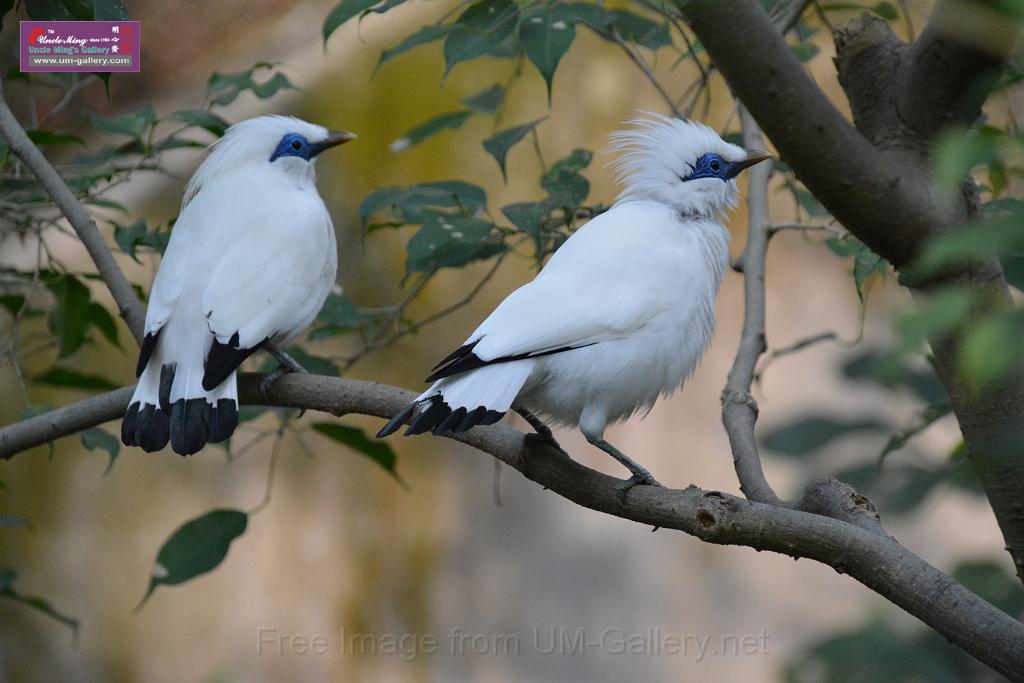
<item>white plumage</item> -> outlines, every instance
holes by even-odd
[[[353,134],[333,131],[292,117],[262,115],[230,127],[186,186],[182,207],[150,293],[138,370],[140,377],[122,425],[122,441],[149,451],[160,450],[169,440],[175,452],[185,455],[229,437],[237,424],[236,367],[265,342],[282,343],[294,337],[314,320],[335,280],[337,261],[335,237],[331,219],[316,189],[314,163],[321,151],[354,138]]]
[[[634,128],[613,134],[610,150],[621,154],[615,165],[624,189],[613,206],[570,236],[533,281],[512,292],[468,338],[463,346],[435,367],[432,386],[380,431],[384,437],[412,419],[406,434],[457,432],[496,421],[512,406],[534,412],[557,424],[579,427],[589,441],[615,457],[634,473],[629,483],[656,483],[649,473],[603,439],[606,426],[651,407],[660,396],[672,393],[693,373],[714,330],[714,302],[728,258],[728,234],[717,216],[735,204],[737,172],[769,156],[728,144],[704,124],[656,116],[632,121]]]

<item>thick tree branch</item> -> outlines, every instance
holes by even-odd
[[[145,310],[106,244],[95,223],[57,172],[31,140],[9,107],[4,94],[3,83],[0,79],[0,133],[7,141],[11,150],[33,172],[42,187],[67,219],[87,250],[104,282],[115,300],[120,316],[124,319],[137,341],[141,339],[145,320]]]
[[[978,2],[943,2],[939,16],[909,49],[884,24],[863,17],[837,32],[837,61],[840,79],[849,96],[859,132],[833,106],[804,70],[756,0],[676,0],[691,26],[740,100],[745,104],[796,174],[843,226],[899,268],[911,262],[930,237],[966,222],[975,204],[968,195],[951,207],[931,200],[930,140],[936,126],[957,117],[966,124],[984,97],[969,85],[990,69],[992,56],[963,54],[972,49],[946,39],[949,8],[983,6]],[[979,391],[963,387],[959,368],[962,346],[960,338],[930,339],[939,375],[948,391],[972,461],[982,483],[1020,577],[1024,581],[1024,370],[1018,366],[1000,385]],[[1009,303],[1007,285],[997,262],[972,263],[960,272],[946,275],[982,293],[970,317],[973,325],[999,314]],[[948,113],[931,113],[913,124],[924,128],[917,133],[895,106],[907,78],[937,90],[931,106],[947,106]],[[942,63],[951,53],[963,56],[967,63],[942,73]],[[1002,34],[996,42],[996,56],[1006,53],[1008,41]],[[964,99],[957,104],[949,100],[958,94]]]
[[[1011,678],[1019,679],[1024,669],[1024,625],[989,604],[893,540],[837,519],[778,506],[767,505],[691,486],[683,491],[656,487],[635,487],[624,502],[617,487],[622,481],[576,463],[541,440],[533,439],[502,424],[458,434],[457,440],[488,453],[521,472],[525,477],[584,507],[648,525],[679,530],[707,542],[747,547],[816,560],[852,577],[899,606],[989,666]],[[268,399],[276,406],[326,411],[335,415],[360,414],[388,418],[415,396],[414,392],[376,383],[318,375],[285,375],[272,386]],[[122,415],[132,389],[124,388],[0,429],[0,453],[9,458],[15,450],[30,447]],[[260,402],[258,385],[262,375],[243,374],[239,387],[243,403]]]
[[[757,0],[675,0],[686,18],[736,95],[751,112],[790,168],[844,226],[860,226],[858,237],[897,266],[907,262],[940,221],[935,217],[929,179],[899,154],[879,150],[841,114],[809,76]]]

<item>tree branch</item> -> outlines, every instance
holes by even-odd
[[[770,222],[768,210],[768,187],[773,167],[767,163],[760,163],[748,169],[748,226],[747,243],[738,261],[744,280],[744,318],[739,347],[722,394],[722,419],[730,441],[734,464],[741,490],[749,500],[777,505],[782,502],[765,478],[758,451],[754,429],[758,414],[758,406],[750,391],[758,359],[765,350],[765,288],[764,273],[768,241],[767,228]],[[740,120],[744,146],[748,149],[764,149],[764,144],[760,130],[747,109],[740,104]]]
[[[802,511],[749,501],[716,491],[705,491],[693,486],[683,490],[654,487],[635,487],[624,502],[617,487],[622,481],[585,467],[543,442],[504,425],[476,428],[454,438],[495,457],[542,486],[581,506],[647,525],[676,529],[710,543],[744,546],[817,561],[849,575],[902,608],[981,661],[1010,678],[1019,678],[1024,668],[1024,625],[986,602],[890,538],[876,534],[844,521]],[[292,373],[276,381],[267,396],[273,406],[320,410],[336,415],[359,414],[388,418],[414,398],[414,392],[371,382]],[[123,415],[132,388],[124,388],[0,429],[0,454],[6,458],[21,450]],[[258,387],[262,375],[243,374],[238,385],[243,404],[261,403]]]
[[[758,1],[752,0],[674,0],[738,98],[748,108],[785,161],[808,188],[839,221],[848,227],[859,226],[858,237],[897,266],[906,263],[937,225],[943,224],[934,213],[929,179],[901,155],[877,149],[833,105],[806,72]]]
[[[2,80],[0,80],[0,133],[7,141],[11,150],[33,172],[42,187],[67,219],[87,250],[104,282],[113,296],[120,314],[137,340],[141,340],[145,318],[145,310],[106,244],[95,223],[57,172],[33,143],[10,109],[5,96]]]

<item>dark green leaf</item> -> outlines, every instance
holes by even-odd
[[[562,209],[569,215],[573,215],[586,199],[590,190],[590,185],[586,178],[581,175],[581,171],[588,166],[592,159],[592,154],[589,150],[576,149],[567,157],[558,161],[550,167],[541,180],[541,185],[549,194],[549,202]]]
[[[220,116],[206,110],[185,110],[173,113],[166,118],[169,120],[173,120],[182,122],[192,126],[196,126],[202,128],[219,137],[222,136],[230,124]]]
[[[936,274],[943,268],[972,261],[1016,255],[1024,252],[1024,230],[1021,223],[1022,215],[1012,215],[1005,219],[981,222],[953,232],[942,234],[928,241],[918,257],[911,263],[910,272],[911,277],[925,277]]]
[[[70,275],[64,275],[46,283],[56,299],[56,304],[50,313],[49,324],[50,330],[59,340],[58,356],[63,358],[72,354],[83,344],[89,319],[90,294],[88,289],[80,280]]]
[[[327,422],[320,422],[312,424],[314,429],[325,436],[350,448],[368,457],[388,472],[405,488],[406,484],[397,472],[397,457],[389,445],[382,440],[371,440],[359,429],[339,424]]]
[[[392,142],[389,147],[391,151],[397,153],[422,142],[445,130],[460,128],[473,112],[466,110],[462,110],[439,115],[417,126],[408,132],[402,137]]]
[[[484,148],[499,164],[503,176],[507,181],[506,164],[506,157],[509,149],[521,140],[535,128],[545,118],[541,118],[525,124],[502,130],[483,141]]]
[[[217,509],[209,512],[186,523],[174,532],[160,549],[152,572],[148,589],[136,610],[143,606],[159,585],[178,585],[216,568],[224,559],[233,540],[245,532],[249,516],[243,511],[228,509]]]
[[[615,19],[614,28],[622,38],[655,51],[662,47],[673,45],[667,23],[657,23],[646,18],[622,9],[611,10]]]
[[[994,316],[971,324],[960,350],[958,361],[958,370],[970,388],[979,388],[988,386],[1008,376],[1016,365],[1024,356],[1024,347],[1020,344],[1024,336],[1024,312],[1018,311],[1012,313]]]
[[[525,202],[512,204],[502,208],[502,213],[520,230],[530,235],[539,247],[541,236],[541,230],[544,219],[550,213],[551,205],[546,201],[539,202]]]
[[[162,254],[165,250],[170,237],[170,232],[157,230],[149,231],[144,219],[139,219],[127,227],[115,222],[114,239],[116,244],[127,254],[133,258],[136,262],[140,262],[136,254],[137,248],[141,246],[149,247]]]
[[[328,15],[323,26],[323,39],[325,43],[334,31],[350,19],[376,5],[381,0],[341,0],[332,10]]]
[[[772,430],[762,439],[765,448],[787,456],[805,456],[810,454],[836,439],[856,433],[888,431],[890,427],[882,421],[866,418],[849,420],[844,418],[836,418],[829,416],[812,416],[802,417]]]
[[[54,367],[33,379],[36,384],[45,384],[54,386],[74,388],[86,390],[110,390],[118,388],[118,385],[98,375],[87,374],[59,367]]]
[[[503,244],[490,239],[493,225],[490,221],[480,218],[464,216],[438,216],[424,223],[422,228],[407,243],[407,256],[406,273],[421,272],[428,273],[444,267],[460,267],[472,261],[491,257],[503,248]]]
[[[492,114],[496,112],[502,103],[505,93],[504,87],[498,85],[493,85],[488,88],[472,96],[468,97],[462,99],[463,104],[474,112]]]
[[[92,126],[99,131],[114,134],[126,135],[137,140],[143,140],[148,134],[151,127],[155,124],[156,116],[152,106],[146,105],[139,109],[112,117],[105,117],[91,113],[88,117]]]
[[[805,63],[809,61],[820,52],[820,47],[812,43],[805,42],[794,45],[790,45],[790,48],[797,57],[799,61]]]
[[[2,20],[13,7],[15,3],[15,0],[0,0],[0,27],[2,27]]]
[[[25,0],[25,6],[29,17],[34,20],[92,20],[91,11],[84,16],[77,16],[70,11],[61,0]]]
[[[876,271],[883,272],[886,266],[886,261],[865,246],[855,254],[852,273],[858,297],[863,301],[863,285],[867,278]]]
[[[547,85],[549,105],[551,100],[553,76],[562,57],[569,49],[575,37],[575,26],[570,16],[558,10],[557,5],[539,5],[525,16],[520,23],[520,42],[527,56],[544,78]]]
[[[30,140],[36,145],[41,147],[45,146],[71,143],[84,146],[84,142],[79,136],[58,131],[35,130],[31,130],[27,132]]]
[[[18,314],[24,306],[25,302],[25,297],[20,295],[5,295],[0,297],[0,305],[8,311],[12,316]]]
[[[269,98],[281,90],[295,88],[285,75],[276,71],[270,78],[262,82],[257,81],[254,76],[259,73],[269,70],[273,70],[274,66],[268,63],[259,63],[246,71],[228,74],[212,73],[208,83],[207,94],[212,104],[222,106],[230,104],[243,92],[250,91],[258,98],[263,99]]]
[[[97,427],[93,427],[85,430],[81,433],[81,441],[84,447],[90,450],[94,450],[99,449],[105,451],[109,457],[108,465],[104,473],[104,477],[110,472],[120,452],[120,443],[119,439],[104,430]]]
[[[447,36],[452,29],[452,25],[428,25],[422,27],[416,32],[408,36],[400,43],[394,47],[383,51],[378,61],[377,68],[390,61],[394,58],[403,53],[418,46],[431,43]]]
[[[921,412],[918,422],[909,428],[892,435],[878,456],[880,461],[887,457],[891,453],[900,450],[912,439],[924,431],[935,422],[949,414],[952,410],[951,405],[946,404],[928,406]]]
[[[462,181],[438,181],[413,185],[406,187],[385,187],[370,194],[361,204],[359,210],[359,218],[365,226],[371,217],[385,210],[390,211],[402,224],[417,224],[441,210],[453,210],[466,215],[474,215],[486,206],[486,192],[479,187]]]
[[[23,595],[14,590],[14,584],[17,577],[16,571],[11,568],[0,568],[0,597],[7,598],[36,610],[41,613],[62,623],[71,629],[73,647],[77,644],[79,624],[78,620],[54,609],[48,601],[40,597]]]
[[[129,13],[124,5],[118,0],[93,0],[94,8],[93,19],[97,21],[122,21],[130,19]]]
[[[316,329],[310,334],[310,339],[315,339],[347,333],[361,328],[365,322],[364,316],[350,299],[344,294],[330,293],[316,319],[325,325]]]
[[[559,10],[562,15],[573,21],[585,24],[595,29],[602,30],[608,30],[617,22],[617,16],[600,5],[589,2],[571,2],[559,4]]]
[[[446,64],[445,77],[457,63],[480,57],[498,47],[512,32],[515,28],[518,16],[518,6],[510,0],[482,0],[473,4],[458,17],[444,43],[444,52]]]
[[[89,324],[94,327],[114,346],[119,347],[118,332],[116,323],[114,319],[104,307],[96,302],[92,302],[89,306],[88,319]]]

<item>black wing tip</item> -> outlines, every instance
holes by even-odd
[[[212,391],[231,375],[246,359],[261,347],[265,340],[251,347],[245,348],[239,348],[240,342],[239,333],[235,332],[226,344],[219,342],[215,337],[207,356],[202,382],[202,386],[205,391]]]
[[[483,426],[494,424],[505,415],[505,411],[496,411],[481,405],[471,410],[464,407],[451,408],[439,394],[429,398],[430,405],[425,408],[410,422],[410,418],[420,404],[416,402],[411,403],[389,421],[377,434],[377,438],[384,438],[396,432],[402,425],[409,424],[403,436],[412,436],[430,432],[436,436],[449,432],[457,434],[462,433],[478,425]]]
[[[145,334],[140,346],[139,357],[136,369],[136,378],[140,377],[147,365],[156,346],[157,341],[160,334],[161,328],[149,333]]]

